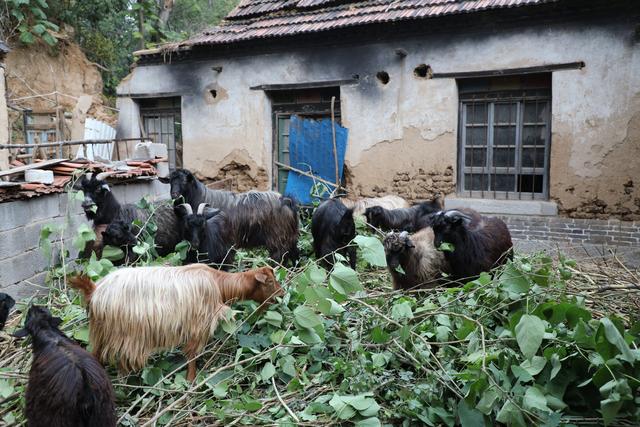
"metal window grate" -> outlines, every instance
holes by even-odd
[[[145,132],[146,137],[157,143],[162,143],[166,145],[168,154],[170,169],[182,168],[182,142],[180,98],[152,98],[140,100],[140,111]]]
[[[459,192],[470,197],[525,200],[548,199],[551,94],[549,89],[530,89],[493,92],[460,94]]]

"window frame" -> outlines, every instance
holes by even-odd
[[[552,97],[550,88],[533,90],[529,89],[480,92],[459,94],[458,147],[458,182],[457,189],[458,195],[476,198],[514,200],[549,200],[549,179],[551,140]],[[466,149],[480,147],[466,144],[467,120],[467,110],[469,106],[474,104],[486,105],[487,109],[486,125],[487,129],[485,162],[485,166],[466,166]],[[496,126],[495,117],[495,104],[512,104],[516,103],[515,145],[495,145],[494,130]],[[524,106],[526,102],[547,103],[547,112],[541,121],[530,123],[524,123]],[[544,145],[523,145],[523,130],[525,125],[545,126],[544,136],[545,140]],[[523,148],[544,149],[544,164],[539,167],[522,167],[522,160]],[[518,179],[523,173],[527,176],[542,175],[542,192],[538,193],[533,191],[517,191]],[[493,157],[495,148],[515,148],[514,166],[493,166]],[[515,191],[491,190],[491,181],[499,174],[513,175]],[[471,190],[465,188],[465,176],[480,174],[488,177],[489,181],[485,188],[483,181],[483,190]],[[531,190],[535,189],[534,183]]]
[[[184,145],[182,131],[182,101],[181,97],[160,97],[156,98],[147,98],[139,100],[140,117],[141,127],[144,132],[144,136],[156,142],[163,143],[167,146],[168,159],[170,170],[174,170],[178,167],[183,167],[184,163],[183,155],[184,153]],[[168,120],[173,122],[173,132],[164,132],[162,126],[163,120]],[[149,133],[149,129],[147,126],[147,120],[154,120],[154,127],[153,138]],[[172,135],[172,142],[166,143],[163,141],[163,137]],[[162,106],[152,104],[169,103],[172,106],[160,105]],[[159,133],[155,127],[156,125],[160,125]]]
[[[334,108],[334,116],[336,124],[341,124],[340,87],[330,87],[319,89],[301,89],[275,92],[271,94],[270,98],[272,110],[272,128],[273,132],[272,139],[272,190],[284,193],[285,188],[280,188],[283,183],[286,188],[287,178],[281,176],[289,173],[288,169],[278,166],[276,162],[283,163],[280,158],[281,152],[288,154],[288,141],[289,133],[287,133],[287,150],[283,149],[280,145],[280,121],[290,119],[294,114],[302,118],[322,119],[331,117],[331,108],[330,95],[336,96]],[[320,98],[312,100],[302,100],[310,94]],[[282,97],[291,98],[283,101]]]

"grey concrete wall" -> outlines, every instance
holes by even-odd
[[[584,61],[585,69],[554,72],[552,78],[551,196],[565,215],[592,217],[615,215],[629,219],[640,219],[640,186],[637,182],[637,171],[640,167],[640,88],[640,46],[635,38],[635,23],[614,19],[601,22],[558,22],[483,31],[429,34],[386,43],[350,44],[327,47],[306,46],[275,53],[213,57],[209,60],[155,65],[138,66],[118,88],[122,136],[134,136],[139,128],[135,104],[126,98],[128,94],[164,95],[168,93],[182,95],[184,164],[204,176],[217,179],[225,177],[224,167],[235,162],[245,167],[257,187],[266,188],[272,183],[272,125],[270,101],[265,92],[249,87],[268,84],[286,84],[347,79],[358,74],[359,84],[341,87],[342,122],[350,130],[346,162],[351,173],[351,188],[358,194],[368,196],[394,192],[415,200],[428,197],[435,191],[455,193],[457,158],[458,95],[456,79],[428,79],[416,77],[412,71],[419,63],[429,64],[435,73],[492,70]],[[376,73],[383,70],[390,74],[390,82],[384,86],[376,78]],[[407,56],[401,59],[394,53],[397,48],[405,49]],[[218,92],[215,98],[209,93],[213,88]],[[220,73],[211,67],[223,67]]]
[[[78,201],[70,201],[67,193],[56,193],[34,198],[0,204],[0,291],[9,293],[17,299],[29,296],[40,290],[45,290],[44,282],[49,261],[43,256],[39,247],[39,237],[42,226],[51,225],[65,226],[64,245],[71,253],[73,259],[78,254],[71,244],[75,231],[80,224],[87,221]],[[152,199],[169,198],[168,186],[154,180],[111,186],[113,191],[120,203],[133,203],[148,195]],[[55,244],[54,253],[60,253],[60,244]]]

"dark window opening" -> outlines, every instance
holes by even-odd
[[[138,100],[145,136],[146,137],[157,143],[162,143],[167,146],[169,165],[171,170],[183,167],[182,127],[181,118],[181,97],[171,97],[169,98],[156,98],[142,99]]]
[[[460,104],[459,159],[459,192],[472,197],[514,199],[548,199],[548,192],[551,104],[551,75],[547,73],[537,75],[458,80]]]
[[[331,99],[335,96],[334,107],[334,115],[336,123],[340,124],[340,91],[338,86],[328,88],[283,91],[276,91],[269,93],[272,104],[274,134],[273,135],[273,189],[282,193],[285,191],[288,173],[286,166],[290,165],[289,150],[289,128],[291,116],[296,115],[305,118],[321,119],[326,118],[331,118]]]

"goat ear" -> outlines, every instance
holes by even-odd
[[[268,278],[268,277],[266,274],[262,273],[256,273],[255,276],[256,281],[265,284]]]
[[[62,324],[63,320],[61,318],[53,316],[51,319],[50,323],[53,327],[57,327]]]
[[[415,248],[415,244],[409,239],[408,238],[405,242],[405,245],[406,247],[412,249],[410,248]]]
[[[169,184],[170,182],[170,177],[166,176],[168,177],[158,177],[158,179],[161,183],[165,184]]]
[[[13,337],[18,338],[23,338],[30,334],[29,333],[25,327],[15,331],[14,332],[12,335]]]

